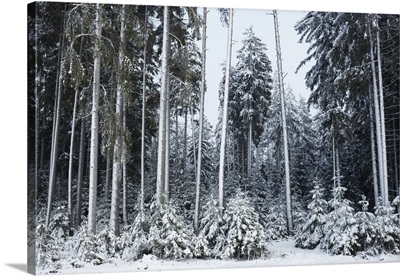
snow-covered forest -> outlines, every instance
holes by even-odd
[[[304,81],[311,92],[309,98],[296,98],[293,87],[286,83],[280,48],[279,13],[273,10],[274,23],[276,45],[265,45],[250,26],[246,29],[238,51],[232,51],[232,33],[235,26],[235,9],[219,9],[220,24],[227,28],[220,40],[227,48],[219,91],[209,91],[206,86],[207,30],[214,27],[207,24],[208,8],[47,2],[39,2],[28,6],[28,267],[32,273],[53,273],[89,270],[93,267],[127,266],[138,261],[151,265],[158,260],[174,261],[191,260],[197,269],[202,263],[218,265],[233,260],[271,264],[282,263],[282,258],[300,250],[326,254],[326,262],[339,256],[375,261],[377,257],[400,261],[400,19],[399,15],[325,12],[308,12],[294,27],[300,42],[309,44],[309,50],[298,68],[311,64]],[[204,114],[204,101],[209,93],[219,94],[218,122],[214,127]],[[174,268],[157,264],[148,269]],[[271,63],[271,53],[276,57],[277,63]]]

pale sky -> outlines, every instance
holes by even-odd
[[[221,64],[225,63],[226,59],[228,28],[222,26],[217,9],[212,8],[208,14],[207,39],[207,65],[206,70],[207,89],[205,105],[205,114],[208,120],[215,126],[217,122],[219,101],[218,100],[218,94],[219,84],[223,76],[222,68]],[[306,88],[304,82],[304,77],[310,64],[303,68],[295,75],[296,68],[306,56],[308,45],[298,43],[299,37],[293,27],[306,13],[297,11],[278,11],[279,29],[280,34],[281,50],[283,62],[283,72],[288,75],[285,78],[285,84],[290,86],[298,100],[301,94],[306,99],[310,92]],[[266,13],[272,13],[272,10],[249,9],[235,9],[234,16],[233,30],[232,65],[233,67],[236,63],[237,50],[241,48],[245,30],[252,26],[256,36],[260,38],[267,47],[267,55],[270,59],[273,71],[272,76],[277,69],[276,58],[275,34],[273,16]]]

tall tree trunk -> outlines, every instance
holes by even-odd
[[[125,93],[123,85],[124,82],[123,75],[124,46],[125,42],[125,5],[122,5],[121,16],[121,20],[120,43],[118,64],[117,85],[116,110],[115,114],[116,118],[116,137],[114,147],[113,165],[112,184],[111,210],[110,219],[110,228],[117,237],[120,233],[120,221],[119,217],[120,211],[121,183],[121,175],[122,177],[121,165],[123,150],[123,123],[122,119],[123,115],[123,93]]]
[[[168,53],[169,17],[169,7],[164,5],[164,16],[163,39],[162,49],[161,64],[161,85],[160,98],[159,121],[158,151],[157,154],[157,178],[156,182],[157,194],[157,203],[161,204],[165,203],[165,148],[166,143],[165,142],[166,133],[165,118],[166,116],[167,94],[168,57],[167,53]]]
[[[101,54],[100,50],[101,30],[102,26],[101,15],[101,9],[100,4],[97,4],[96,11],[96,17],[95,36],[96,36],[94,52],[93,85],[91,125],[90,161],[89,184],[88,228],[89,232],[96,235],[96,205],[97,197],[98,175],[98,147],[99,143],[98,139],[99,125],[99,105],[100,83],[100,60]]]
[[[223,199],[224,199],[223,193],[224,191],[224,178],[225,164],[226,142],[227,131],[228,109],[228,103],[229,85],[230,75],[232,44],[233,26],[233,22],[234,10],[230,7],[229,18],[229,25],[227,47],[227,55],[226,62],[225,81],[224,93],[223,112],[223,117],[222,121],[220,154],[219,169],[219,208],[222,212],[224,205]]]
[[[339,151],[337,145],[335,149],[336,161],[336,170],[337,186],[340,187],[341,187],[341,179],[340,166]]]
[[[127,197],[128,193],[127,184],[127,173],[126,160],[129,159],[127,148],[128,147],[127,142],[126,135],[123,135],[124,139],[122,139],[122,154],[121,158],[122,166],[122,185],[123,189],[122,194],[123,195],[122,200],[123,200],[122,205],[122,210],[124,226],[128,225],[127,203]],[[126,127],[126,92],[124,91],[122,98],[122,128],[125,133]]]
[[[282,119],[283,139],[284,147],[285,169],[285,180],[286,192],[287,222],[288,234],[291,235],[293,234],[292,205],[291,207],[291,193],[290,174],[289,165],[288,142],[286,120],[285,100],[284,91],[282,61],[280,45],[279,28],[278,18],[277,11],[275,10],[273,11],[274,17],[275,36],[276,42],[277,59],[278,71],[278,82],[281,98],[280,96],[281,102],[281,113]]]
[[[381,193],[382,203],[384,205],[386,205],[384,194],[385,187],[384,186],[384,177],[383,158],[382,143],[382,139],[381,130],[382,132],[381,123],[381,118],[379,105],[378,92],[376,76],[375,60],[374,55],[374,46],[372,34],[371,29],[371,24],[368,24],[368,27],[370,39],[370,52],[371,66],[372,76],[373,92],[374,104],[375,118],[376,130],[377,148],[378,158],[379,180]]]
[[[194,222],[194,229],[195,233],[199,233],[199,225],[200,203],[201,178],[202,164],[202,154],[203,132],[203,126],[204,122],[203,121],[204,114],[205,88],[206,62],[206,49],[207,27],[207,9],[205,6],[203,9],[203,19],[202,42],[202,66],[201,77],[202,77],[201,81],[200,102],[199,127],[198,149],[197,160],[196,183],[195,207]]]
[[[187,119],[187,111],[185,111],[184,118],[184,129],[183,146],[183,157],[182,161],[183,173],[183,178],[185,183],[188,181],[187,176],[187,168],[186,164],[187,160],[187,124],[188,126]]]
[[[33,200],[35,201],[37,200],[38,182],[39,160],[39,122],[40,124],[39,115],[40,102],[39,99],[38,88],[41,78],[41,72],[37,70],[37,64],[38,64],[36,54],[35,59],[35,86],[34,90],[35,102],[35,141],[34,139],[35,147],[34,145],[35,152],[34,157],[35,155],[35,164],[34,181],[34,185],[33,190],[34,196]],[[34,202],[34,206],[36,206],[36,202]]]
[[[249,123],[248,140],[248,148],[247,165],[247,173],[249,185],[251,183],[252,171],[252,167],[251,169],[252,163],[252,120],[250,119]]]
[[[399,174],[398,165],[399,167],[398,160],[398,156],[397,143],[399,140],[396,136],[396,130],[395,119],[397,118],[393,118],[393,131],[394,135],[393,139],[394,165],[394,172],[395,176],[394,183],[394,190],[396,190],[396,195],[398,195],[399,185]]]
[[[83,116],[81,120],[80,140],[79,155],[78,173],[77,186],[77,198],[76,202],[75,223],[75,228],[79,227],[81,223],[82,209],[82,192],[84,167],[85,145],[85,139],[86,135],[85,133],[86,129],[85,124],[85,116]]]
[[[144,61],[143,62],[143,68],[142,91],[142,116],[141,139],[141,188],[140,203],[141,213],[143,216],[144,208],[144,191],[145,183],[144,185],[145,179],[145,121],[146,99],[146,80],[147,68],[146,64],[147,60],[147,46],[148,32],[147,23],[148,19],[147,12],[147,5],[145,8],[145,28],[143,56]]]
[[[378,29],[376,35],[377,42],[376,44],[377,52],[378,74],[379,101],[381,121],[381,132],[382,140],[381,138],[382,146],[382,152],[383,174],[383,188],[382,194],[383,202],[386,207],[390,205],[389,199],[388,186],[388,180],[387,157],[386,134],[385,122],[384,101],[383,89],[382,70],[381,62],[380,43],[380,34]]]
[[[196,161],[197,163],[196,156],[196,152],[195,135],[194,117],[193,107],[191,105],[190,109],[191,113],[191,117],[192,139],[193,155],[194,173],[194,179],[196,179]]]
[[[55,97],[56,100],[54,108],[54,114],[52,140],[51,148],[50,167],[48,199],[46,218],[46,228],[48,227],[50,222],[51,210],[53,199],[57,178],[57,167],[59,140],[60,123],[61,109],[61,103],[63,88],[61,77],[62,61],[64,57],[64,35],[61,35],[61,47],[59,57],[59,66],[57,74],[56,96]],[[63,20],[63,26],[64,24],[64,18]]]
[[[164,185],[165,201],[168,202],[169,200],[170,193],[169,189],[170,185],[169,186],[170,178],[170,92],[169,94],[170,88],[170,84],[169,86],[170,80],[169,75],[167,75],[167,81],[166,104],[165,129],[166,127],[165,134],[165,162],[164,160],[165,166],[165,181]],[[169,56],[169,47],[167,48],[168,52],[167,56]]]
[[[374,132],[373,115],[372,104],[371,87],[369,87],[369,106],[370,126],[371,147],[372,171],[373,175],[373,177],[374,199],[376,208],[379,204],[379,194],[378,186],[377,173],[376,164],[375,143],[375,137]]]
[[[332,180],[333,178],[333,187],[335,188],[337,185],[336,166],[336,154],[335,143],[335,139],[333,131],[332,132],[332,159],[333,175]]]
[[[73,224],[73,219],[72,198],[72,174],[73,158],[74,140],[75,136],[75,132],[76,114],[77,110],[78,94],[79,94],[78,87],[76,87],[75,92],[72,123],[71,132],[70,150],[69,153],[69,157],[68,178],[68,209],[69,221],[71,228]]]
[[[175,115],[175,162],[175,179],[179,179],[180,173],[181,175],[180,170],[181,160],[179,160],[179,151],[180,147],[179,134],[179,116],[178,111],[176,106]]]
[[[110,199],[110,182],[112,175],[113,153],[113,151],[111,145],[111,136],[113,135],[108,135],[107,140],[108,140],[106,148],[106,177],[104,185],[105,197],[105,199],[108,203]],[[109,97],[107,98],[110,104],[114,103],[114,94],[116,94],[114,89],[115,77],[115,71],[111,71],[111,79],[110,84],[111,88],[110,90]],[[117,69],[118,66],[118,61],[114,61],[113,64]]]
[[[74,101],[73,114],[71,132],[70,148],[69,157],[68,178],[68,205],[69,221],[71,228],[73,225],[73,217],[72,196],[72,178],[73,156],[73,150],[75,146],[75,131],[76,117],[79,94],[79,82],[75,83],[75,94]],[[80,40],[80,45],[79,54],[80,58],[82,56],[83,46],[83,42],[84,36],[82,36]],[[83,34],[83,29],[82,32]]]
[[[109,194],[110,180],[110,176],[112,155],[109,146],[107,146],[105,150],[106,150],[106,171],[104,188],[105,194],[105,200],[108,201],[110,197]]]

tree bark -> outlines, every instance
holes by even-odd
[[[102,22],[101,19],[101,9],[100,4],[97,4],[96,11],[96,19],[95,34],[96,38],[94,51],[93,86],[92,104],[91,125],[90,159],[89,184],[89,199],[88,222],[88,229],[91,234],[96,234],[96,206],[97,196],[98,174],[98,147],[99,117],[99,105],[100,83],[100,46]]]
[[[382,139],[381,130],[382,132],[381,123],[381,118],[379,105],[378,92],[376,76],[375,60],[374,55],[374,46],[372,34],[371,29],[371,24],[368,24],[368,28],[370,39],[370,52],[371,66],[372,76],[373,92],[374,104],[375,118],[376,130],[377,148],[378,158],[379,180],[381,193],[382,205],[386,205],[384,194],[385,187],[384,186],[384,177],[383,158],[382,143]]]
[[[229,18],[229,25],[227,47],[227,52],[225,78],[224,96],[223,109],[223,117],[222,121],[220,154],[219,169],[219,208],[222,212],[224,205],[224,194],[223,196],[224,188],[224,180],[225,164],[226,142],[227,131],[228,109],[228,103],[229,85],[230,75],[232,44],[233,26],[233,22],[234,10],[230,7]]]
[[[145,183],[144,185],[145,179],[145,121],[146,99],[146,80],[147,68],[146,63],[147,59],[147,44],[148,34],[147,23],[148,19],[147,12],[147,5],[145,8],[145,28],[143,56],[144,61],[143,64],[143,68],[142,91],[142,116],[141,139],[141,186],[140,205],[141,211],[143,216],[144,208],[144,191]]]
[[[282,61],[280,45],[279,28],[278,18],[277,11],[273,10],[274,18],[275,35],[276,43],[277,58],[278,70],[278,83],[280,92],[281,104],[282,127],[283,131],[284,154],[285,162],[285,180],[286,192],[287,222],[288,234],[291,235],[293,234],[293,221],[292,217],[291,194],[290,174],[289,165],[288,142],[287,132],[286,119],[285,100],[284,91]]]
[[[193,107],[192,106],[190,107],[191,113],[191,117],[192,139],[193,155],[194,173],[194,179],[196,179],[196,161],[197,163],[196,156],[196,152],[195,135],[194,117]]]
[[[184,116],[184,129],[183,146],[183,157],[182,161],[183,173],[183,178],[185,183],[188,181],[187,176],[187,168],[186,164],[187,160],[187,123],[187,111],[186,109]]]
[[[165,166],[165,181],[164,185],[165,201],[167,202],[169,201],[170,191],[169,187],[171,186],[169,184],[170,180],[170,92],[169,94],[170,88],[170,84],[169,86],[170,80],[169,75],[167,75],[166,103],[165,128],[165,162],[164,160]],[[169,56],[169,46],[167,50],[168,52],[167,56]]]
[[[207,9],[205,6],[203,9],[203,19],[202,42],[202,69],[201,73],[202,73],[200,97],[200,103],[199,126],[198,151],[197,160],[196,183],[195,209],[194,220],[194,229],[195,233],[199,233],[199,226],[200,204],[201,177],[202,165],[202,154],[203,132],[203,125],[204,109],[205,93],[206,89],[205,86],[206,64],[206,50],[207,28]]]
[[[122,144],[122,154],[121,158],[122,164],[122,179],[123,195],[122,200],[123,200],[122,204],[122,208],[123,220],[124,226],[127,226],[128,222],[127,203],[128,190],[127,185],[127,173],[126,160],[129,158],[127,148],[128,147],[127,142],[125,135],[124,134],[125,139],[123,139]],[[122,102],[122,128],[124,132],[127,129],[126,126],[126,93],[127,92],[123,93]]]
[[[372,102],[371,89],[369,86],[369,106],[370,126],[371,147],[372,171],[373,175],[374,200],[376,208],[379,204],[379,194],[378,186],[377,173],[376,164],[375,143],[374,127],[373,120],[373,115]]]
[[[63,91],[63,87],[61,77],[62,61],[64,57],[64,35],[61,35],[61,48],[59,58],[59,66],[57,74],[56,94],[55,99],[54,115],[52,141],[51,147],[50,168],[49,182],[48,199],[46,218],[46,228],[48,227],[50,222],[51,210],[56,183],[57,169],[57,165],[58,155],[60,122],[61,110],[61,102]]]
[[[76,86],[75,92],[72,123],[71,132],[70,150],[69,153],[69,158],[68,179],[68,209],[69,221],[71,228],[73,224],[73,217],[72,196],[72,176],[73,156],[74,142],[75,134],[75,130],[76,116],[77,108],[78,96],[79,92],[77,87]]]
[[[388,180],[387,157],[386,134],[385,122],[384,101],[383,89],[382,70],[381,62],[380,43],[380,37],[379,30],[377,30],[376,34],[377,44],[376,42],[377,52],[378,74],[379,101],[380,110],[381,130],[382,153],[383,173],[383,187],[382,194],[383,202],[384,206],[390,206],[388,188]]]
[[[83,116],[81,120],[80,140],[79,155],[78,175],[77,184],[77,200],[76,204],[75,223],[75,228],[77,228],[81,225],[82,207],[82,192],[84,167],[85,145],[85,139],[86,133],[85,135],[86,130],[85,123],[85,117]]]
[[[111,208],[110,221],[110,228],[117,237],[120,233],[120,221],[119,217],[120,211],[121,183],[121,179],[122,173],[121,166],[123,150],[123,124],[122,120],[123,114],[123,93],[125,92],[123,86],[124,81],[122,76],[123,74],[124,44],[125,44],[125,5],[122,5],[121,16],[120,46],[119,51],[118,71],[117,78],[117,86],[116,109],[115,115],[116,117],[116,137],[114,146],[113,163],[112,186]]]
[[[157,178],[156,182],[157,194],[156,193],[157,200],[158,205],[165,203],[165,146],[166,128],[165,124],[167,92],[168,59],[167,52],[168,54],[168,46],[169,24],[169,7],[164,5],[164,19],[162,52],[161,61],[161,85],[160,98],[159,121],[158,150],[157,155]]]

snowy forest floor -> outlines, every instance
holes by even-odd
[[[126,262],[120,259],[111,259],[109,263],[96,266],[89,264],[82,268],[74,268],[66,262],[61,269],[55,273],[60,274],[102,273],[125,272],[134,272],[170,270],[187,270],[208,269],[241,268],[302,265],[347,264],[357,264],[383,262],[400,262],[400,255],[385,254],[366,258],[359,254],[355,256],[333,255],[326,254],[323,250],[318,247],[313,250],[302,249],[294,247],[294,239],[290,238],[277,241],[268,242],[269,256],[263,259],[249,260],[230,260],[208,259],[191,259],[178,261],[174,260],[166,260],[158,259],[151,255],[146,255],[140,260],[132,262]],[[38,269],[37,274],[51,274],[55,272],[48,269]]]

